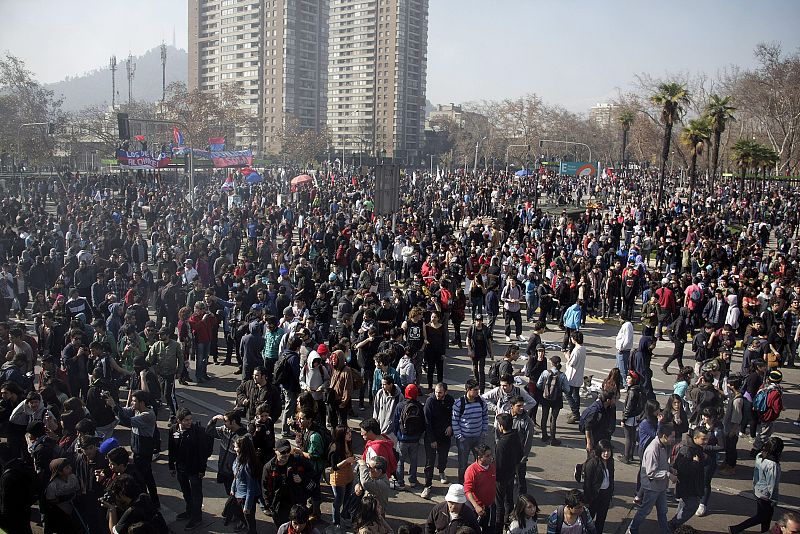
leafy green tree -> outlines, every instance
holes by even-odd
[[[745,191],[745,180],[747,171],[755,166],[758,159],[759,144],[747,139],[740,139],[731,147],[731,160],[739,167],[740,173],[739,194],[743,195]]]
[[[725,131],[727,124],[735,119],[734,113],[737,109],[731,105],[733,97],[729,96],[722,97],[716,94],[711,94],[705,110],[706,114],[710,120],[713,133],[713,141],[711,159],[711,170],[709,178],[709,188],[712,195],[714,191],[714,181],[717,174],[719,153],[722,133]]]
[[[697,166],[697,159],[709,141],[712,133],[711,119],[708,117],[701,117],[689,121],[687,127],[682,130],[680,136],[680,140],[689,150],[691,156],[688,200],[692,214],[694,211],[694,194],[696,182]]]
[[[665,82],[659,84],[655,93],[650,96],[651,102],[661,110],[661,119],[664,129],[659,180],[656,206],[660,207],[663,199],[666,164],[669,157],[673,126],[682,116],[686,107],[690,101],[690,95],[685,85],[675,82]]]

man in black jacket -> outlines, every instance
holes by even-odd
[[[704,465],[705,457],[704,448],[708,443],[710,429],[701,424],[690,435],[686,435],[672,465],[677,472],[677,482],[675,488],[675,494],[679,501],[678,508],[676,514],[668,523],[671,531],[689,520],[697,510],[704,491]]]
[[[616,424],[616,410],[615,405],[616,397],[615,393],[605,390],[599,394],[597,399],[588,407],[584,411],[581,415],[579,425],[579,430],[585,435],[587,456],[591,455],[594,448],[599,441],[605,439],[610,439]]]
[[[192,414],[187,408],[181,408],[176,415],[177,422],[170,431],[168,445],[168,461],[170,473],[173,477],[177,477],[185,503],[185,511],[177,515],[177,519],[190,519],[185,527],[187,531],[197,526],[202,522],[202,505],[203,497],[202,482],[205,472],[209,449],[209,438],[199,423],[194,423]]]
[[[427,430],[424,436],[424,445],[426,454],[425,475],[425,486],[421,495],[424,499],[430,498],[432,489],[434,465],[438,467],[441,483],[447,483],[445,472],[449,450],[451,446],[452,432],[452,408],[455,400],[447,391],[447,384],[440,383],[435,386],[435,392],[433,396],[429,396],[424,405],[424,413]]]
[[[496,523],[497,533],[502,534],[504,527],[508,525],[500,518],[505,518],[506,523],[510,523],[509,516],[514,507],[514,484],[518,466],[522,461],[524,455],[520,438],[517,430],[513,428],[513,420],[510,414],[502,413],[496,417],[499,434],[497,438],[495,455],[496,475],[496,492],[495,503],[497,507]]]
[[[477,516],[473,508],[463,505],[467,502],[462,484],[453,484],[449,488],[444,502],[438,504],[432,508],[426,521],[425,534],[454,534],[464,528],[469,528],[474,532],[481,532]]]

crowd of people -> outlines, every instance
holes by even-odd
[[[390,217],[375,206],[373,177],[318,174],[313,184],[287,194],[286,176],[265,172],[265,183],[221,191],[219,178],[202,180],[189,197],[175,177],[148,173],[106,176],[73,175],[0,200],[0,342],[7,348],[0,372],[0,460],[0,527],[15,533],[29,532],[36,518],[46,533],[166,533],[158,483],[151,467],[162,451],[186,505],[177,518],[190,531],[204,524],[203,494],[210,457],[227,498],[222,515],[234,531],[256,532],[259,522],[271,521],[281,534],[312,534],[325,522],[332,531],[387,534],[395,530],[385,519],[388,506],[406,491],[419,491],[424,499],[445,496],[420,524],[403,524],[397,532],[512,534],[602,534],[613,497],[629,497],[638,508],[628,530],[635,534],[655,506],[660,533],[691,532],[690,517],[707,515],[713,477],[737,473],[739,441],[750,438],[756,515],[729,530],[769,529],[778,496],[783,441],[772,433],[784,407],[783,370],[795,367],[800,334],[797,195],[779,188],[738,192],[731,182],[704,198],[671,197],[666,208],[653,206],[652,184],[642,176],[600,179],[548,176],[541,180],[549,197],[581,206],[543,210],[530,196],[540,179],[494,173],[433,175],[408,171],[401,180],[401,209]],[[533,445],[559,447],[564,425],[576,425],[587,459],[575,466],[576,486],[540,525],[536,486],[526,478]],[[234,366],[241,379],[234,406],[203,423],[177,401],[176,387],[218,387],[208,363]],[[598,388],[586,374],[585,326],[588,318],[621,324],[615,340],[616,365]],[[671,393],[660,400],[653,382],[653,350],[659,342],[674,346],[661,371],[677,376]],[[639,465],[635,496],[615,495],[615,461]],[[473,376],[456,385],[447,358],[465,348]],[[786,511],[774,532],[797,532],[800,516]],[[548,349],[543,336],[558,331],[561,350]],[[455,449],[458,475],[447,477],[448,456]],[[668,518],[668,496],[678,500],[674,517]],[[321,503],[331,497],[331,514],[322,514]],[[693,365],[683,365],[687,343]],[[570,414],[559,418],[565,398]]]

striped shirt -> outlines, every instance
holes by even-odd
[[[451,427],[452,425],[453,434],[457,439],[466,438],[479,437],[488,431],[488,406],[481,398],[473,402],[467,402],[465,397],[461,397],[455,401],[453,406]],[[463,415],[461,412],[462,403],[464,403]]]

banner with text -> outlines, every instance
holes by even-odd
[[[121,168],[130,169],[142,169],[146,170],[151,169],[166,168],[171,162],[170,157],[163,153],[154,154],[148,151],[126,151],[119,148],[116,153],[117,161]]]
[[[215,168],[252,166],[252,151],[248,149],[243,151],[210,152],[210,156],[213,162]]]
[[[595,164],[584,162],[561,162],[560,167],[560,174],[571,176],[596,176],[597,172],[597,168]]]

